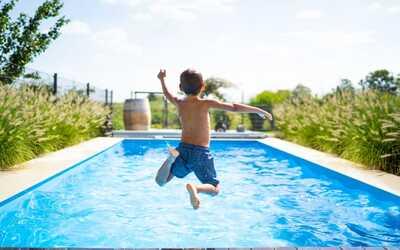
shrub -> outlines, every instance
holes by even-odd
[[[250,100],[250,105],[255,106],[272,113],[273,107],[284,102],[291,96],[291,92],[288,90],[279,90],[275,92],[269,91],[264,91],[260,93],[254,97]],[[252,114],[248,114],[248,115],[251,122],[251,126],[253,130],[264,130],[264,124],[265,120],[256,114]],[[274,129],[275,125],[273,120],[269,124],[271,129]]]
[[[295,142],[320,150],[326,151],[363,164],[372,168],[382,170],[399,175],[400,171],[400,97],[371,90],[363,92],[353,93],[349,92],[345,93],[330,95],[322,99],[314,97],[309,97],[298,100],[289,100],[275,109],[277,124],[284,137]]]
[[[46,89],[42,88],[32,88],[25,86],[18,89],[7,86],[0,86],[0,169],[4,169],[9,168],[16,164],[29,160],[43,153],[51,152],[99,135],[102,133],[102,127],[109,110],[101,104],[91,101],[86,98],[75,93],[71,92],[64,96],[57,99]]]

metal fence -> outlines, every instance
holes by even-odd
[[[91,100],[103,103],[111,106],[113,102],[113,90],[105,89],[97,87],[91,83],[86,83],[74,80],[64,77],[57,73],[52,73],[52,74],[40,71],[35,69],[30,68],[26,68],[23,74],[17,78],[13,79],[8,76],[4,74],[0,71],[0,82],[6,82],[17,88],[25,85],[46,87],[56,96],[62,96],[72,91],[73,91],[86,96]]]

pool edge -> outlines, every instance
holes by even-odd
[[[92,139],[42,156],[20,164],[20,168],[4,171],[0,171],[0,207],[21,196],[41,185],[68,171],[82,163],[85,162],[111,148],[122,141],[123,141],[123,138],[118,138],[98,137]]]

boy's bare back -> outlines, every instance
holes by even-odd
[[[209,146],[210,136],[210,125],[209,106],[209,102],[196,96],[189,96],[182,100],[178,100],[176,103],[182,127],[182,133],[181,140],[182,142],[207,147]]]

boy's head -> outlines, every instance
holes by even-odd
[[[187,95],[191,95],[195,96],[200,94],[204,87],[203,79],[201,73],[200,73],[193,69],[188,69],[184,71],[183,71],[180,76],[180,89]]]

